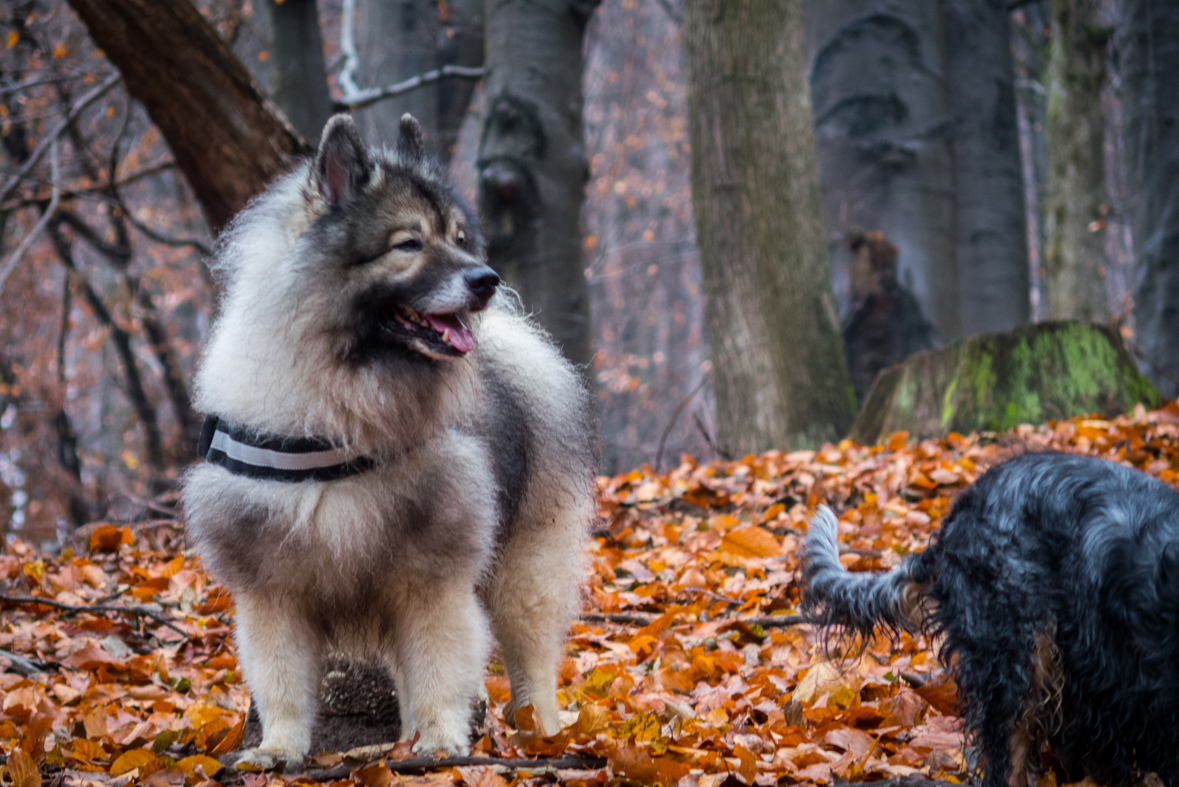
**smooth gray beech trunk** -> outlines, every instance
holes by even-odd
[[[1108,202],[1105,187],[1104,124],[1101,91],[1105,79],[1107,32],[1097,25],[1098,0],[1050,0],[1051,24],[1051,52],[1048,77],[1048,122],[1047,135],[1049,174],[1046,220],[1047,238],[1044,263],[1048,301],[1046,316],[1053,320],[1074,319],[1105,322],[1110,314],[1105,279],[1105,221]]]
[[[888,0],[806,0],[810,78],[827,237],[833,265],[835,290],[842,309],[849,309],[849,263],[844,238],[848,230],[881,231],[898,249],[899,280],[913,292],[924,314],[934,325],[940,342],[953,341],[961,332],[955,203],[955,173],[951,137],[954,127],[948,98],[940,2],[895,3]]]
[[[361,0],[356,20],[355,37],[362,64],[357,80],[363,89],[392,84],[446,65],[479,66],[483,64],[483,36],[484,0],[453,0],[442,7],[432,0]],[[444,79],[436,83],[356,111],[355,116],[366,138],[392,144],[396,141],[399,119],[406,112],[413,114],[424,128],[427,152],[444,163],[449,163],[476,81],[466,79]]]
[[[583,36],[588,18],[600,0],[487,0],[485,21],[488,107],[480,141],[478,159],[478,202],[492,266],[520,293],[523,304],[552,335],[570,361],[587,365],[592,357],[588,294],[581,225],[583,190],[589,171],[585,150],[582,111]]]
[[[953,139],[957,209],[957,252],[962,334],[1006,332],[1028,322],[1031,314],[1027,229],[1011,48],[1008,0],[942,0],[949,95],[954,118]]]
[[[733,455],[776,449],[795,450],[842,438],[851,422],[855,406],[832,290],[824,237],[809,89],[807,83],[803,0],[692,0],[686,4],[685,29],[693,206],[701,261],[716,394],[718,443]]]
[[[1129,206],[1135,269],[1134,312],[1135,328],[1134,345],[1148,357],[1148,373],[1166,397],[1179,396],[1179,4],[1171,0],[1120,0],[1115,44],[1121,80],[1125,143],[1132,201]]]
[[[317,143],[324,125],[331,114],[331,101],[329,95],[316,0],[265,0],[270,17],[272,40],[271,52],[274,68],[274,82],[272,97],[296,129],[313,145]]]
[[[1021,155],[1024,177],[1025,213],[1029,242],[1028,250],[1032,314],[1031,321],[1040,321],[1046,307],[1042,265],[1046,239],[1045,222],[1048,162],[1046,140],[1047,114],[1047,99],[1045,87],[1048,55],[1049,12],[1047,0],[1034,0],[1019,7],[1022,19],[1011,18],[1013,49],[1017,78],[1017,114],[1021,140]]]

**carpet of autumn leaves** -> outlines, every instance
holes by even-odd
[[[232,599],[203,573],[174,521],[90,526],[75,547],[52,557],[16,541],[0,557],[0,697],[0,738],[6,781],[17,787],[145,784],[174,787],[234,780],[250,787],[334,780],[334,786],[390,787],[394,782],[481,787],[557,782],[585,787],[630,781],[704,787],[724,784],[832,783],[918,776],[959,783],[969,777],[953,684],[938,667],[932,643],[903,636],[896,643],[880,639],[850,656],[798,619],[797,550],[812,506],[825,501],[840,514],[845,563],[853,570],[886,569],[925,544],[958,491],[995,463],[1017,451],[1055,449],[1093,454],[1128,463],[1171,484],[1179,484],[1179,403],[1110,420],[1079,419],[1009,432],[914,442],[897,433],[883,447],[867,448],[851,444],[702,465],[687,457],[663,475],[646,469],[600,480],[601,518],[585,613],[572,629],[560,678],[565,728],[556,738],[538,738],[527,709],[509,723],[502,717],[509,686],[497,663],[487,669],[492,731],[471,752],[491,758],[589,758],[602,767],[509,769],[486,765],[445,766],[412,775],[397,773],[406,744],[316,755],[306,765],[307,775],[234,772],[217,761],[240,744],[248,695],[237,671],[231,635]],[[30,595],[54,601],[56,608],[22,600]]]

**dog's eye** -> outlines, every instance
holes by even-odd
[[[423,248],[421,241],[415,238],[408,238],[398,241],[392,245],[392,249],[405,252],[417,252],[422,250]]]
[[[459,230],[456,236],[457,243],[461,246],[465,246],[467,238],[465,231]]]

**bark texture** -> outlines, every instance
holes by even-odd
[[[954,162],[950,138],[953,126],[947,95],[940,2],[897,3],[886,0],[807,0],[807,33],[820,175],[822,179],[824,212],[834,270],[834,285],[841,307],[848,308],[849,262],[841,241],[848,230],[880,231],[899,248],[900,281],[911,289],[942,342],[953,341],[960,333]]]
[[[1027,326],[1008,333],[974,336],[945,349],[917,354],[879,376],[850,434],[851,440],[870,445],[886,439],[894,432],[903,431],[918,439],[945,437],[952,432],[1003,431],[1025,423],[1035,424],[1093,413],[1111,417],[1128,412],[1138,403],[1154,408],[1160,396],[1144,375],[1140,374],[1116,330],[1081,322],[1048,322]]]
[[[271,21],[272,41],[271,52],[275,71],[273,97],[293,126],[311,143],[317,142],[324,125],[331,114],[331,102],[327,84],[325,63],[316,0],[265,0]]]
[[[1105,213],[1108,209],[1105,190],[1104,123],[1101,94],[1106,71],[1106,44],[1109,33],[1097,26],[1098,0],[1051,0],[1051,52],[1048,83],[1048,138],[1049,176],[1047,208],[1047,240],[1044,263],[1048,301],[1047,317],[1054,320],[1069,319],[1105,321],[1110,313],[1105,283]]]
[[[688,76],[693,206],[701,259],[716,392],[718,437],[722,447],[734,454],[810,447],[842,437],[852,418],[855,405],[839,329],[825,248],[806,63],[802,0],[699,0],[687,3],[685,36]]]
[[[954,118],[953,137],[957,207],[957,252],[962,334],[1008,331],[1028,322],[1031,314],[1026,220],[1007,0],[943,0],[944,35],[950,100]]]
[[[123,75],[128,92],[142,103],[166,139],[180,168],[194,191],[214,232],[220,228],[275,176],[288,166],[292,157],[311,152],[295,130],[264,94],[224,41],[189,0],[70,0],[70,4],[86,25],[92,38]]]
[[[1179,396],[1179,289],[1179,4],[1169,0],[1120,0],[1116,45],[1120,72],[1128,176],[1135,201],[1129,205],[1135,263],[1134,319],[1136,344],[1149,360],[1148,375],[1169,396]]]
[[[582,118],[583,38],[587,21],[599,0],[495,0],[486,6],[486,52],[488,108],[481,136],[477,166],[479,173],[478,200],[492,266],[519,292],[524,305],[551,334],[572,362],[586,365],[592,357],[588,294],[581,229],[582,191],[589,174]]]
[[[365,0],[360,3],[356,40],[363,64],[359,82],[366,88],[392,84],[447,65],[476,67],[484,64],[484,0],[456,0],[441,6],[434,0],[406,0],[394,3],[387,0]],[[395,144],[400,116],[408,111],[418,119],[424,129],[427,152],[445,163],[449,162],[457,142],[459,130],[477,82],[466,79],[444,79],[434,84],[357,111],[355,115],[367,138]]]

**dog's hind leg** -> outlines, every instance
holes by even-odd
[[[1030,661],[1030,683],[1021,712],[1009,736],[1010,765],[1008,783],[1010,787],[1035,787],[1038,775],[1040,746],[1055,732],[1060,720],[1063,685],[1063,676],[1059,653],[1055,641],[1055,628],[1050,626],[1036,638]]]
[[[284,763],[298,766],[309,751],[316,708],[316,694],[322,648],[322,637],[289,600],[262,593],[239,593],[236,598],[236,636],[239,662],[257,708],[263,729],[263,739],[258,747],[241,753],[238,760],[269,769]]]
[[[403,738],[412,738],[416,732],[420,737],[414,748],[417,752],[428,755],[439,749],[450,755],[464,755],[469,752],[468,737],[472,703],[481,690],[487,656],[489,635],[486,617],[470,579],[464,574],[443,580],[433,577],[417,577],[407,582],[399,582],[393,590],[395,617],[394,634],[397,686]]]
[[[521,522],[502,552],[483,593],[490,614],[495,635],[502,649],[511,686],[511,702],[504,713],[514,727],[514,711],[532,704],[546,735],[556,734],[560,728],[556,697],[556,677],[567,629],[579,606],[589,519],[588,507],[572,505],[539,522]]]
[[[995,591],[988,576],[953,572],[944,568],[939,582],[953,583],[954,593],[939,594],[937,616],[943,623],[946,639],[945,652],[954,654],[953,673],[964,700],[964,718],[982,757],[984,773],[983,787],[1029,787],[1029,771],[1038,765],[1040,734],[1036,701],[1028,699],[1034,696],[1036,632],[1044,630],[1043,625],[1027,619],[1027,613],[1033,606],[1029,600]]]

